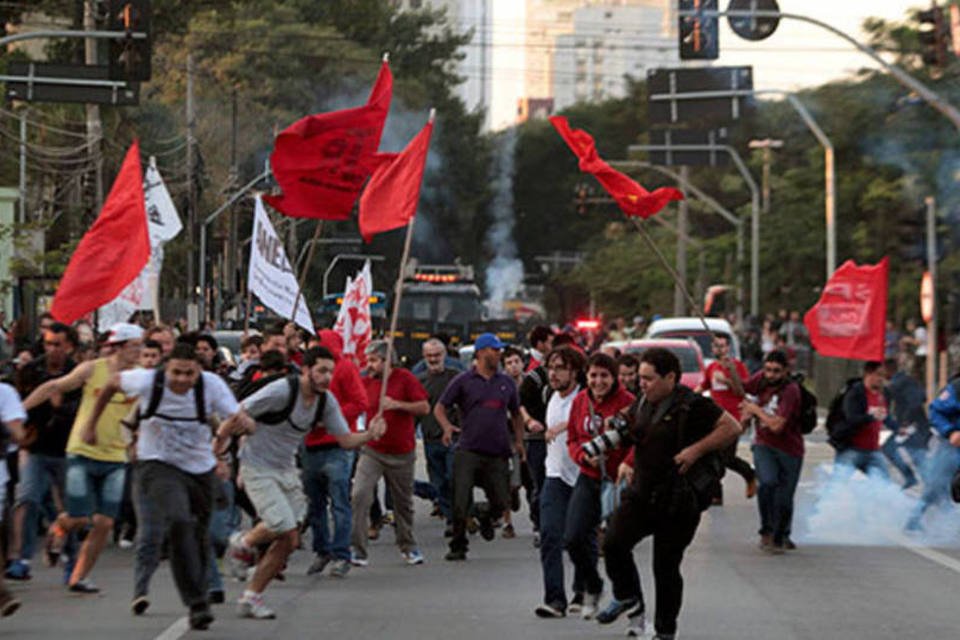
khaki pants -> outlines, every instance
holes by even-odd
[[[415,451],[401,455],[390,455],[377,452],[365,446],[360,453],[355,475],[351,497],[352,507],[352,520],[351,543],[354,553],[361,558],[367,558],[367,536],[370,523],[369,514],[375,488],[382,475],[393,499],[396,528],[396,544],[404,553],[418,548],[413,533],[413,493],[414,469],[416,456]]]

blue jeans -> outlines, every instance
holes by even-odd
[[[889,474],[883,454],[878,450],[865,450],[851,447],[837,452],[834,465],[833,480],[840,481],[847,481],[858,470],[870,477],[876,477],[889,480]]]
[[[911,515],[910,522],[910,527],[918,527],[923,514],[931,507],[941,503],[950,503],[950,484],[953,476],[960,465],[960,450],[952,446],[943,437],[937,436],[931,440],[932,444],[931,454],[927,457],[925,471],[922,475],[925,483],[920,501]]]
[[[20,559],[30,560],[35,552],[39,513],[49,491],[53,491],[62,497],[63,493],[66,465],[66,458],[26,452],[19,470],[19,481],[16,487],[16,506],[24,506],[26,510],[21,533],[21,546]]]
[[[212,513],[208,529],[209,546],[208,551],[207,591],[224,591],[222,577],[216,560],[229,545],[229,537],[236,528],[233,503],[234,487],[230,481],[224,481],[217,478],[216,483],[216,491],[222,493],[223,502],[218,505],[215,499],[215,508]]]
[[[598,594],[602,592],[603,582],[597,569],[598,551],[596,537],[596,530],[601,521],[601,481],[593,479],[581,473],[573,489],[569,502],[564,531],[565,546],[577,572],[582,576],[585,591],[590,594]]]
[[[112,520],[117,517],[123,494],[126,471],[126,465],[122,462],[110,462],[97,460],[76,454],[68,454],[65,484],[65,502],[68,515],[75,518],[92,516],[96,513]]]
[[[564,587],[564,568],[563,561],[564,537],[568,508],[574,489],[559,478],[547,477],[540,489],[539,495],[541,547],[540,554],[544,583],[544,602],[564,610],[568,604]],[[584,579],[575,568],[574,574],[573,593],[584,593]]]
[[[803,458],[790,455],[778,449],[762,445],[753,445],[754,464],[758,481],[757,499],[760,518],[760,535],[772,535],[775,544],[782,544],[789,536],[791,532],[795,492],[801,473]]]
[[[327,555],[337,559],[350,560],[350,539],[352,516],[350,497],[354,452],[337,447],[310,451],[305,449],[301,458],[304,490],[309,501],[309,522],[313,536],[313,551],[319,555]],[[328,519],[331,512],[333,521],[333,532],[331,537]]]
[[[452,522],[451,500],[452,496],[453,457],[453,450],[440,442],[424,441],[424,447],[428,476],[437,496],[437,502],[442,514],[448,523]]]
[[[889,436],[880,449],[892,465],[903,475],[905,487],[917,484],[917,477],[915,472],[904,459],[902,451],[906,450],[917,470],[922,472],[925,466],[926,458],[926,448],[918,446],[912,446],[913,444],[909,439],[905,442],[897,442],[896,434]]]

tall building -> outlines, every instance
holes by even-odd
[[[676,40],[676,26],[675,9],[669,0],[636,0],[630,4],[585,6],[574,10],[572,32],[556,36],[553,72],[553,86],[554,108],[559,111],[581,101],[590,102],[622,97],[626,94],[626,76],[644,80],[648,69],[664,66],[676,66],[680,63]]]

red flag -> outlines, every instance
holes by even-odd
[[[138,140],[134,141],[127,153],[121,168],[99,215],[93,225],[83,237],[72,256],[62,277],[52,304],[51,313],[58,321],[68,324],[114,299],[140,274],[150,257],[150,245]]]
[[[818,301],[804,316],[804,323],[809,332],[812,346],[820,355],[859,360],[883,361],[884,357],[885,323],[888,294],[888,260],[885,256],[877,265],[857,266],[852,260],[842,264],[829,279]]]
[[[265,196],[263,200],[285,215],[293,217],[338,220],[348,219],[363,185],[375,167],[373,157],[377,150],[391,101],[393,80],[388,64],[385,60],[365,106],[309,116],[296,122],[278,135],[270,161],[273,174],[283,193],[279,196]]]
[[[361,234],[366,242],[370,242],[373,235],[405,226],[414,216],[416,212],[433,125],[432,118],[400,154],[379,154],[380,163],[360,198],[359,211],[359,225]]]
[[[623,212],[629,216],[638,216],[645,219],[657,213],[666,206],[669,201],[685,199],[683,193],[675,188],[666,187],[650,192],[629,177],[611,167],[598,156],[593,137],[583,130],[570,128],[566,118],[562,116],[551,116],[549,120],[574,153],[579,159],[579,167],[581,171],[592,174],[617,203]]]

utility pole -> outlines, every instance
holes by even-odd
[[[763,158],[762,181],[761,190],[762,194],[761,199],[761,210],[764,215],[769,214],[770,210],[770,192],[771,194],[770,182],[772,155],[772,149],[779,149],[783,147],[783,140],[766,138],[761,140],[751,140],[749,143],[749,149],[763,149]]]
[[[101,150],[101,143],[103,136],[99,105],[88,103],[85,105],[88,152],[94,163],[95,183],[95,204],[98,212],[102,207],[103,201],[103,164]],[[97,0],[85,0],[84,7],[84,31],[97,31],[96,12]],[[97,65],[98,61],[97,50],[97,39],[87,38],[85,42],[84,60],[86,65]]]
[[[232,207],[231,214],[228,218],[228,227],[227,240],[224,252],[226,258],[225,263],[225,282],[228,295],[232,295],[235,291],[239,291],[237,276],[237,266],[239,262],[238,249],[238,220]],[[231,110],[231,163],[229,177],[229,184],[227,192],[233,192],[238,186],[239,173],[238,162],[238,100],[237,91],[235,88],[232,93]]]
[[[22,224],[27,222],[26,206],[27,190],[27,169],[26,165],[27,155],[27,110],[25,106],[20,113],[20,136],[19,159],[19,222]]]
[[[187,217],[188,245],[190,249],[190,256],[187,262],[187,276],[188,324],[192,330],[198,327],[194,320],[197,316],[197,303],[198,299],[195,274],[195,258],[193,250],[196,238],[196,215],[197,205],[196,201],[194,143],[195,114],[193,78],[194,74],[194,61],[192,53],[188,53],[186,65],[186,125],[187,129],[186,150],[186,166],[188,197],[188,213]],[[205,296],[206,291],[200,291],[200,297]],[[207,318],[198,318],[198,320],[205,322]],[[200,260],[205,260],[205,256],[200,255]]]
[[[687,258],[688,224],[688,203],[686,199],[681,199],[678,204],[677,232],[678,230],[676,260],[676,269],[680,280],[685,286],[687,281]],[[675,283],[673,312],[674,316],[685,316],[686,300],[681,283]],[[689,179],[689,166],[680,166],[681,183],[686,184]]]

